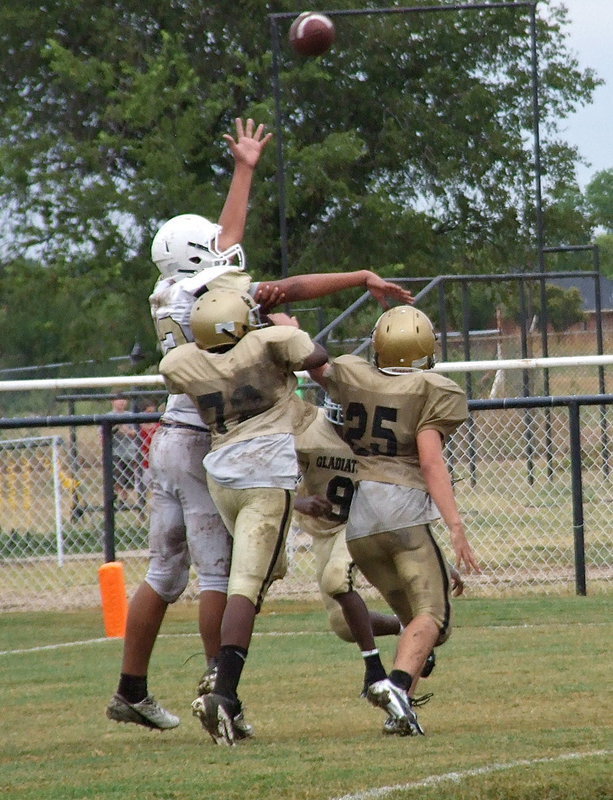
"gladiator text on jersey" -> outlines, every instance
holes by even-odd
[[[334,470],[338,472],[345,472],[355,474],[357,460],[343,457],[322,455],[317,458],[316,464],[318,468]]]

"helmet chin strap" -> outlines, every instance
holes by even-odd
[[[242,338],[235,335],[235,334],[226,328],[221,328],[221,332],[225,334],[230,338],[234,340],[235,343],[238,343],[241,339]]]

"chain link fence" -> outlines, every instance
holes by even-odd
[[[573,452],[568,408],[477,408],[475,400],[470,417],[448,443],[448,456],[458,499],[472,543],[484,567],[483,575],[466,579],[471,596],[576,591],[577,501],[581,507],[581,527],[585,534],[585,571],[589,593],[609,588],[613,576],[611,507],[613,502],[611,475],[611,405],[585,405],[580,408],[580,455]],[[105,506],[101,429],[100,424],[72,425],[68,416],[62,425],[48,426],[49,418],[34,418],[28,427],[8,429],[7,417],[0,431],[0,610],[89,607],[99,605],[98,569],[105,559],[105,539],[108,529],[108,510]],[[123,562],[130,594],[146,573],[149,493],[145,444],[148,426],[140,425],[138,413],[130,424],[134,430],[132,456],[116,447],[113,475],[115,557]],[[272,587],[272,596],[317,595],[309,537],[294,527],[288,540],[290,568],[287,578]],[[549,371],[568,395],[572,386],[596,392],[609,367],[580,366]],[[479,371],[477,363],[470,375],[473,396],[490,397],[496,371]],[[523,369],[503,374],[507,397],[522,397],[525,387]],[[439,539],[451,558],[445,528],[437,525]],[[194,599],[198,591],[193,580],[183,598]],[[577,460],[580,464],[581,497],[577,497]],[[100,407],[99,400],[82,400],[83,405]],[[466,385],[467,373],[450,376]],[[533,385],[543,380],[533,372],[530,378]]]

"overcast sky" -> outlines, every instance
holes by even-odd
[[[592,104],[583,108],[565,122],[565,137],[569,143],[578,146],[581,153],[592,165],[578,168],[579,182],[583,189],[597,171],[613,168],[613,35],[613,0],[554,0],[554,4],[568,7],[570,23],[568,30],[570,48],[577,57],[582,68],[591,67],[606,83],[595,91]]]

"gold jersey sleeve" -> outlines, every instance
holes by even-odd
[[[297,436],[306,430],[314,420],[318,412],[318,407],[311,403],[302,399],[297,392],[294,392],[291,399],[291,404],[294,429],[294,434]]]
[[[301,476],[298,488],[298,496],[305,496],[317,495],[325,497],[329,500],[333,508],[329,517],[317,517],[295,512],[295,517],[301,529],[315,537],[329,536],[338,532],[346,523],[353,494],[357,467],[356,457],[342,439],[332,423],[327,420],[323,409],[319,409],[313,422],[304,432],[296,437],[296,450]]]
[[[207,288],[211,290],[224,290],[237,291],[243,293],[248,293],[252,284],[252,280],[248,273],[240,271],[230,271],[215,278],[207,284]]]
[[[314,345],[307,333],[290,326],[274,326],[252,331],[245,336],[228,352],[215,354],[200,349],[193,343],[183,345],[169,352],[160,363],[160,370],[170,391],[186,393],[195,404],[202,420],[211,429],[213,450],[221,446],[261,436],[294,432],[293,395],[297,385],[294,371],[301,368],[306,358],[313,352]]]
[[[416,439],[419,432],[428,429],[435,429],[444,437],[449,436],[467,417],[468,411],[465,393],[455,382],[440,374],[430,371],[419,371],[398,375],[387,375],[363,359],[350,354],[334,359],[328,381],[328,390],[332,398],[342,405],[344,414],[343,437],[358,459],[358,480],[369,480],[402,485],[427,490],[420,470]]]

